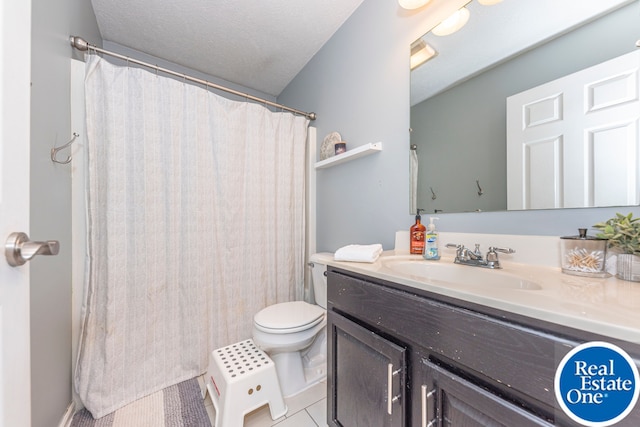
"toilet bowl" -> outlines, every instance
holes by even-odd
[[[324,275],[326,268],[320,255],[311,255],[310,262],[314,294],[316,304],[300,301],[285,302],[266,307],[254,316],[252,337],[256,345],[268,354],[274,362],[282,393],[286,397],[294,395],[310,387],[326,378],[326,279]]]

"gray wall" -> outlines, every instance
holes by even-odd
[[[32,427],[51,427],[59,423],[71,401],[71,196],[70,176],[73,163],[66,165],[53,164],[50,159],[50,148],[66,143],[71,138],[69,85],[70,59],[75,54],[68,41],[69,34],[77,34],[96,44],[101,41],[90,0],[32,0],[32,30],[31,169],[30,173],[31,187],[30,238],[41,240],[59,239],[61,245],[60,254],[55,257],[39,257],[30,263],[31,287],[31,353]]]
[[[522,91],[632,51],[637,48],[630,41],[638,37],[638,5],[627,6],[489,70],[411,108],[411,143],[417,144],[419,161],[419,182],[418,206],[431,213],[436,209],[451,212],[507,210],[506,163],[506,98]],[[475,179],[479,180],[484,192],[481,198],[477,194]],[[429,187],[433,187],[438,197],[433,201]],[[601,43],[605,31],[607,43]],[[461,121],[450,119],[453,117],[463,118]]]
[[[349,149],[371,142],[382,142],[382,151],[352,162],[317,171],[317,250],[333,250],[342,245],[353,243],[382,243],[388,248],[393,241],[393,231],[408,228],[407,215],[409,209],[408,174],[409,84],[408,50],[409,40],[401,20],[396,18],[397,2],[386,0],[365,0],[328,43],[322,48],[278,98],[281,103],[318,114],[318,119],[311,124],[318,129],[318,147],[325,135],[333,131],[340,132]]]
[[[332,131],[340,131],[350,148],[370,142],[383,141],[382,152],[331,168],[319,170],[317,177],[317,250],[332,251],[345,244],[380,242],[387,249],[392,249],[395,230],[408,230],[414,219],[409,213],[408,166],[410,113],[409,102],[409,44],[428,29],[418,14],[402,13],[396,1],[380,0],[366,0],[360,7],[308,64],[278,98],[279,102],[318,113],[317,127],[319,140]],[[573,235],[579,226],[590,226],[615,214],[618,208],[583,209],[484,213],[439,214],[438,229],[445,231],[508,234],[559,235]],[[621,210],[640,214],[640,208],[634,207]],[[638,4],[633,13],[638,16]]]

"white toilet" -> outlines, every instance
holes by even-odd
[[[257,346],[267,353],[274,362],[283,396],[288,397],[298,393],[326,378],[326,361],[327,355],[326,338],[326,311],[327,299],[326,268],[321,255],[312,255],[310,259],[313,287],[316,305],[301,301],[285,302],[266,307],[254,316],[253,331],[253,340]]]

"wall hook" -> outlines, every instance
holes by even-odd
[[[71,140],[63,146],[56,148],[55,147],[51,149],[51,160],[56,163],[63,164],[68,164],[71,160],[72,159],[70,155],[68,156],[66,160],[62,161],[57,159],[56,157],[58,152],[70,146],[75,140],[79,135],[78,133],[74,132]]]
[[[435,193],[432,187],[430,187],[430,190],[432,194],[431,198],[432,200],[436,200],[436,198],[437,198]]]
[[[476,193],[480,196],[484,195],[483,194],[483,191],[479,183],[479,180],[476,180],[477,187],[478,189],[478,193]]]

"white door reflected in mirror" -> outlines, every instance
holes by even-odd
[[[639,155],[640,151],[640,84],[640,51],[635,51],[507,98],[507,201],[509,210],[638,205],[640,201]]]

